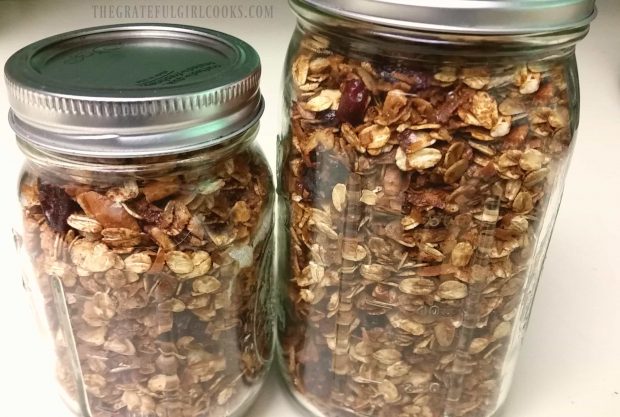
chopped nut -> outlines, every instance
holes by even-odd
[[[105,228],[124,228],[136,231],[140,230],[139,226],[135,220],[124,209],[121,205],[104,196],[92,191],[80,194],[76,200],[88,216],[95,219]]]
[[[179,191],[180,186],[178,182],[174,181],[156,181],[148,184],[142,188],[142,192],[149,203],[157,202],[173,195]]]
[[[251,218],[252,213],[249,207],[246,202],[242,201],[237,201],[232,208],[231,217],[235,223],[244,223],[248,222]]]

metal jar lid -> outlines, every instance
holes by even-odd
[[[75,31],[48,38],[32,44],[15,53],[6,63],[5,74],[9,99],[12,109],[9,116],[10,122],[20,139],[40,148],[68,154],[106,158],[112,157],[150,156],[191,151],[220,143],[243,132],[257,123],[264,109],[264,102],[259,89],[261,66],[258,54],[250,45],[234,37],[218,32],[195,27],[174,25],[139,24],[106,26]]]
[[[394,28],[450,33],[473,34],[492,34],[497,35],[546,33],[586,27],[596,16],[595,0],[416,0],[289,0],[295,10],[301,7],[315,9],[329,16],[336,16],[358,21]]]

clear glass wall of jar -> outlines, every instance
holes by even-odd
[[[37,305],[55,342],[58,360],[57,376],[66,397],[84,415],[100,416],[201,415],[228,415],[256,393],[271,357],[271,330],[267,324],[268,281],[273,190],[268,166],[260,150],[246,142],[254,140],[256,128],[240,139],[246,144],[224,159],[214,160],[214,150],[165,158],[96,161],[84,159],[73,160],[24,148],[29,158],[20,181],[20,199],[24,216],[21,248],[32,264],[24,278],[41,305]]]
[[[298,20],[285,67],[286,126],[279,144],[280,215],[283,238],[279,252],[279,287],[285,321],[279,332],[280,365],[293,395],[316,416],[488,417],[496,414],[506,398],[559,204],[578,125],[579,94],[574,44],[587,33],[587,24],[545,33],[504,34],[442,33],[390,27],[349,19],[306,3],[325,5],[326,1],[292,1]]]
[[[195,28],[147,25],[130,27],[109,27],[60,36],[64,39],[81,38],[79,58],[62,56],[41,71],[66,89],[76,86],[68,75],[87,59],[100,59],[99,65],[139,67],[140,53],[149,48],[149,72],[131,76],[143,78],[170,66],[169,54],[187,53],[190,59],[208,60],[211,48],[219,48],[215,59],[221,59],[223,46],[233,45],[244,50],[244,69],[228,68],[227,74],[241,71],[237,93],[224,96],[217,78],[198,69],[218,66],[196,64],[185,74],[196,91],[189,99],[139,97],[149,104],[121,103],[114,103],[114,98],[73,97],[62,129],[44,125],[57,116],[58,108],[32,110],[13,93],[11,120],[26,161],[18,188],[22,219],[16,227],[19,254],[24,261],[24,282],[56,358],[56,374],[64,400],[77,415],[85,417],[195,417],[239,416],[250,406],[261,386],[271,363],[273,339],[269,309],[274,193],[269,165],[255,142],[264,105],[258,89],[259,57],[248,45],[227,36]],[[11,63],[7,72],[12,93],[37,86],[20,82],[20,74]],[[63,41],[53,38],[35,46],[35,51],[48,51],[46,44],[62,50]],[[123,37],[124,45],[93,46],[90,42],[109,42],[110,37]],[[159,87],[162,96],[183,81],[179,71],[174,82]],[[117,79],[96,88],[112,90],[128,80]],[[235,63],[242,62],[232,47],[224,50]],[[154,53],[150,47],[170,41],[169,45]],[[193,107],[200,105],[201,119],[194,120]],[[190,46],[199,53],[189,52],[183,37],[189,37]],[[214,91],[222,96],[217,101],[207,98]],[[138,94],[130,84],[124,94]],[[118,135],[129,126],[132,134]],[[67,129],[69,123],[86,127]],[[142,110],[153,113],[143,119]],[[30,111],[40,112],[32,120]],[[122,48],[133,49],[125,56]],[[174,127],[157,124],[174,122]]]

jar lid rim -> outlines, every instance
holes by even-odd
[[[423,0],[288,0],[295,10],[300,7],[317,11],[328,17],[338,17],[392,28],[456,34],[489,35],[519,35],[557,32],[587,27],[597,15],[595,0],[435,0],[431,2]]]
[[[55,138],[54,149],[68,153],[80,153],[84,144],[75,138],[128,137],[176,137],[168,143],[150,140],[116,141],[90,140],[90,154],[102,156],[123,154],[151,155],[209,146],[230,137],[254,124],[263,112],[264,105],[260,90],[261,63],[257,52],[246,42],[224,33],[192,26],[161,24],[122,24],[83,29],[50,37],[28,45],[11,56],[5,66],[5,79],[12,112],[12,126],[19,127],[20,133],[47,131]],[[41,134],[28,135],[36,147]],[[38,143],[46,147],[50,143]]]

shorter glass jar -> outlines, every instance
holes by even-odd
[[[258,88],[260,66],[257,54],[249,45],[228,36],[194,28],[161,26],[114,27],[86,30],[45,40],[17,53],[6,66],[13,109],[10,116],[21,149],[27,157],[18,189],[23,219],[16,229],[18,248],[24,263],[24,280],[57,358],[56,374],[64,399],[76,414],[86,417],[136,417],[235,416],[243,413],[258,392],[270,364],[273,339],[267,305],[269,291],[273,196],[270,168],[255,142],[263,103]],[[59,111],[51,101],[45,110],[24,103],[49,92],[32,92],[30,98],[18,92],[35,89],[40,79],[28,82],[16,65],[34,50],[28,61],[37,66],[36,56],[47,55],[41,77],[50,77],[56,85],[64,83],[67,92],[80,87],[73,76],[103,65],[103,72],[149,64],[146,73],[133,72],[129,77],[144,79],[134,91],[122,76],[97,87],[105,91],[128,85],[122,97],[72,97],[61,126],[48,126]],[[161,84],[159,94],[181,90],[194,96],[167,98],[148,97],[156,91],[140,85]],[[170,61],[171,56],[186,57],[178,62]],[[72,43],[78,35],[83,39],[78,46]]]

